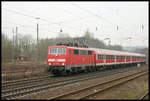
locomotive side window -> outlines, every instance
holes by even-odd
[[[92,51],[88,51],[88,55],[92,55]]]
[[[71,54],[71,49],[69,49],[69,54]]]
[[[74,51],[74,55],[79,55],[79,50],[75,49],[72,51]]]
[[[88,51],[86,50],[80,50],[80,55],[88,55]]]

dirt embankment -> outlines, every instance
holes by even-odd
[[[2,69],[1,67],[2,73],[2,79],[3,81],[10,80],[18,79],[28,77],[34,76],[43,75],[47,73],[46,68],[46,62],[37,62],[31,61],[33,62],[20,61],[22,62],[14,62],[6,63],[2,63]]]

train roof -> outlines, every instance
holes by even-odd
[[[92,50],[94,49],[83,47],[74,47],[61,45],[59,46],[48,46],[51,47],[56,47],[69,48],[75,49],[86,50]]]
[[[132,56],[130,55],[135,56],[146,56],[143,54],[135,53],[122,51],[110,50],[106,49],[92,48],[91,46],[91,49],[96,50],[94,51],[98,54],[102,54],[115,55],[121,55]]]
[[[146,56],[143,54],[136,53],[130,52],[120,51],[112,50],[104,49],[96,48],[88,47],[90,48],[80,47],[74,47],[61,45],[59,46],[48,46],[51,47],[56,47],[69,48],[77,49],[84,50],[94,50],[97,54],[101,54],[114,55],[120,55],[133,56]]]

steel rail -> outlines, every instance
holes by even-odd
[[[53,82],[45,83],[44,86],[40,84],[36,85],[34,85],[26,87],[22,88],[24,87],[20,88],[17,88],[12,90],[2,91],[2,98],[6,98],[14,96],[22,95],[27,94],[33,92],[40,91],[38,90],[42,91],[40,90],[45,90],[49,88],[59,87],[60,86],[73,83],[76,82],[77,82],[90,79],[91,77],[91,79],[99,77],[107,76],[105,75],[102,76],[102,74],[98,76],[97,74],[93,75],[94,76],[90,75],[89,77],[87,76],[85,80],[85,77],[78,77],[78,79],[73,78],[69,79],[68,78],[65,82],[64,80],[62,81]],[[108,72],[107,70],[107,73],[111,75],[111,74],[116,73],[111,71]],[[123,69],[122,72],[124,72]],[[106,74],[105,71],[104,74]],[[119,73],[121,73],[120,71]],[[128,69],[127,70],[128,72]],[[116,71],[117,73],[117,70]]]
[[[108,81],[101,82],[97,84],[86,87],[79,89],[74,90],[69,92],[62,93],[62,94],[51,97],[48,99],[60,99],[64,98],[68,96],[72,98],[79,99],[83,99],[89,96],[93,95],[97,93],[113,87],[115,86],[123,83],[138,77],[142,75],[145,75],[147,73],[147,69],[146,71],[142,71],[134,73],[135,74],[129,74],[131,75],[115,78],[114,78]],[[126,78],[128,78],[126,77],[132,77],[130,78],[122,82],[117,83],[114,85],[102,88],[103,89],[99,89],[95,91],[95,90],[92,89],[95,87],[105,85],[109,83],[113,83],[112,82]],[[80,93],[84,91],[85,92],[86,91],[87,94],[85,95],[82,95],[82,96],[78,94],[78,93],[82,94]],[[87,91],[89,91],[90,90],[91,88],[91,93],[88,92],[88,94]],[[133,75],[139,75],[137,76],[133,77],[130,76],[135,76]],[[72,96],[75,95],[75,97]],[[141,73],[143,74],[138,74]]]
[[[144,93],[145,94],[141,96],[140,99],[141,100],[145,99],[146,95],[147,97],[149,93],[149,91],[148,91]]]
[[[38,80],[45,78],[52,77],[52,75],[47,75],[42,77],[38,77],[26,78],[24,79],[11,81],[5,82],[2,83],[2,88],[10,86],[17,85],[17,84],[20,85],[22,83],[26,83]]]

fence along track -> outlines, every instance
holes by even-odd
[[[75,82],[79,82],[84,80],[91,79],[99,77],[107,76],[108,74],[110,75],[123,72],[128,71],[128,69],[130,70],[134,70],[135,68],[130,69],[128,68],[126,69],[122,69],[122,70],[118,72],[118,69],[117,69],[113,71],[111,70],[112,71],[104,71],[102,76],[102,73],[98,75],[99,74],[89,75],[85,76],[81,78],[82,77],[77,77],[76,79],[74,78],[69,79],[65,81],[65,80],[62,81],[52,82],[42,85],[40,84],[26,87],[18,88],[10,90],[4,91],[2,91],[2,98],[7,99],[5,98],[9,99],[8,98],[10,99],[14,97],[20,96],[32,93],[41,91],[42,90],[46,90],[50,88],[58,87],[64,85],[70,84]],[[107,72],[107,74],[105,73]]]
[[[77,90],[74,90],[69,92],[63,93],[60,95],[54,96],[48,99],[84,99],[99,92],[101,92],[108,89],[121,84],[136,78],[140,76],[144,75],[148,73],[147,71],[143,71],[141,72],[136,73],[126,76],[120,77],[107,81],[103,82],[87,87],[82,88]],[[101,89],[97,89],[95,88],[99,86],[103,86],[101,87],[99,88]],[[115,82],[113,85],[109,85],[114,82]],[[123,81],[120,81],[121,80]]]

